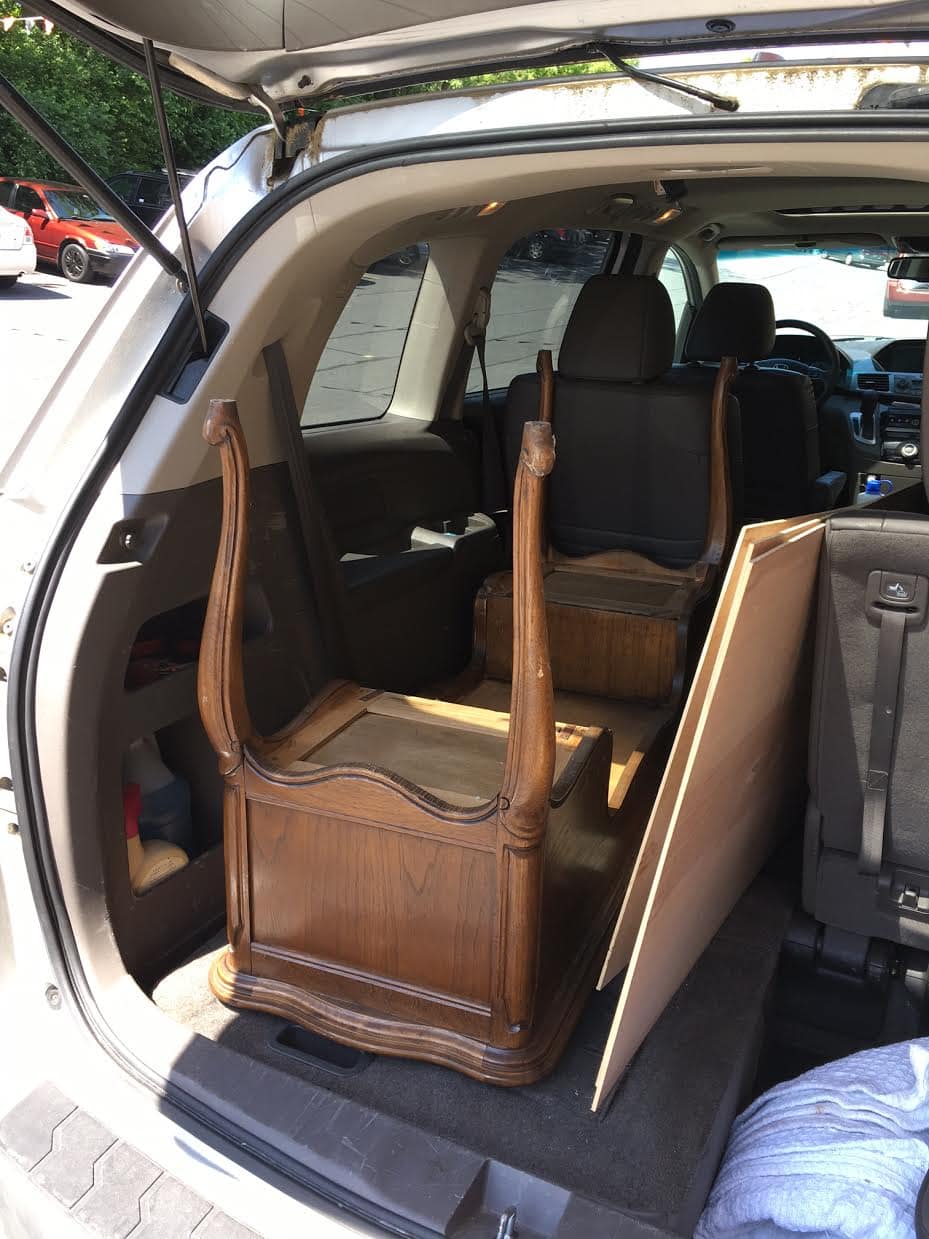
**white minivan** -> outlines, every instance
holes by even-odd
[[[920,460],[926,316],[886,317],[887,279],[926,279],[929,250],[929,17],[919,6],[683,1],[433,0],[432,4],[43,0],[34,9],[164,88],[255,113],[255,127],[185,185],[181,206],[149,230],[118,201],[106,204],[143,245],[0,469],[0,1231],[18,1236],[271,1237],[352,1232],[470,1239],[905,1234],[929,1157],[920,1079],[877,1103],[886,1140],[917,1118],[886,1157],[887,1182],[856,1173],[854,1068],[826,1106],[818,1092],[799,1146],[752,1128],[723,1160],[733,1121],[749,1105],[856,1052],[903,1046],[915,1064],[929,1023],[928,685],[923,654],[929,518]],[[254,835],[245,848],[201,714],[198,663],[224,508],[220,455],[202,436],[211,399],[235,400],[250,458],[243,613],[244,687],[256,731],[271,737],[337,679],[414,699],[448,696],[477,656],[471,623],[486,579],[508,574],[517,537],[511,511],[523,423],[536,415],[539,352],[553,359],[555,465],[546,496],[548,566],[587,558],[596,600],[560,599],[559,624],[605,596],[611,567],[654,565],[662,583],[686,581],[720,502],[729,528],[687,614],[638,594],[626,611],[663,620],[675,673],[657,707],[651,750],[622,749],[622,715],[604,688],[582,690],[612,742],[611,796],[640,768],[653,781],[635,847],[664,785],[711,761],[690,835],[678,833],[676,882],[652,888],[641,924],[667,911],[667,937],[629,952],[602,990],[593,970],[540,1078],[504,1088],[392,1041],[359,998],[332,1008],[348,981],[410,995],[393,905],[362,908],[382,974],[354,950],[359,909],[339,867],[358,862],[348,847],[262,888]],[[810,565],[789,688],[762,688],[786,628],[779,601],[732,593],[754,562],[746,526],[763,528],[769,551],[814,528],[823,550]],[[209,980],[228,944],[273,925],[280,936],[262,954],[283,975],[311,956],[328,1006],[279,983],[274,1000],[219,1002]],[[731,597],[764,637],[729,709],[755,709],[757,725],[707,727],[700,692],[714,693],[732,633]],[[436,865],[408,866],[396,846],[409,932],[428,946]],[[653,1006],[614,1072],[618,1000],[638,958],[637,1011]],[[570,651],[581,677],[631,653],[594,636]],[[3,78],[0,102],[54,152],[57,138]],[[639,866],[672,863],[653,814]],[[96,195],[108,191],[76,154],[68,171]],[[465,1022],[484,1008],[475,996],[445,997]],[[590,855],[580,846],[565,865],[581,883]],[[716,401],[724,359],[733,363],[728,400]],[[507,699],[494,704],[498,740],[507,730]],[[599,969],[613,922],[593,945]],[[844,1140],[843,1173],[826,1158]]]

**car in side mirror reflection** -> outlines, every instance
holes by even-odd
[[[889,262],[883,309],[885,316],[901,318],[929,318],[929,255],[901,255]]]

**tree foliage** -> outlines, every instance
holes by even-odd
[[[93,167],[104,178],[125,170],[147,171],[161,169],[163,162],[148,84],[143,77],[121,66],[58,28],[46,35],[40,23],[31,30],[18,21],[8,32],[0,31],[0,71]],[[177,161],[180,168],[198,169],[247,131],[265,122],[265,116],[212,108],[166,91],[164,100]],[[374,95],[360,95],[351,100],[332,100],[325,106],[406,95],[611,71],[607,61],[591,61],[564,67],[530,68],[444,80]],[[52,158],[7,114],[0,109],[0,175],[48,179],[68,179]],[[20,15],[20,6],[12,0],[0,0],[0,15]]]
[[[147,81],[57,28],[46,35],[40,25],[30,31],[19,21],[7,32],[0,31],[0,71],[93,167],[104,177],[126,170],[150,171],[164,167]],[[208,107],[166,91],[165,104],[177,162],[181,168],[199,168],[244,133],[264,122],[261,116]],[[47,153],[6,113],[0,110],[0,175],[70,180]],[[19,5],[0,2],[0,15],[19,15]]]

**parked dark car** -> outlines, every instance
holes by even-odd
[[[168,176],[163,172],[124,172],[109,178],[107,182],[145,224],[151,227],[158,223],[164,214],[172,205]],[[193,173],[187,172],[178,172],[181,189],[192,179]]]
[[[599,233],[593,229],[575,228],[555,228],[539,230],[517,241],[508,253],[508,257],[528,259],[534,261],[548,261],[555,262],[569,260],[573,265],[577,259],[578,251],[598,239]]]
[[[845,255],[844,261],[847,266],[863,267],[878,270],[885,270],[892,253],[884,247],[864,247],[851,250]]]
[[[421,274],[428,258],[428,246],[414,244],[402,248],[392,253],[370,265],[369,271],[376,272],[388,272],[407,271],[412,273]]]

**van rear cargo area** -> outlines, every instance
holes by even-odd
[[[305,1092],[308,1108],[332,1093],[369,1114],[371,1124],[387,1119],[409,1125],[486,1159],[502,1199],[523,1200],[523,1235],[536,1230],[524,1220],[533,1195],[554,1184],[563,1198],[561,1209],[547,1205],[545,1233],[556,1234],[570,1194],[601,1203],[671,1234],[691,1233],[719,1164],[732,1118],[750,1097],[765,1033],[765,1018],[781,944],[795,901],[795,890],[777,878],[763,875],[742,898],[657,1023],[602,1114],[590,1113],[593,1083],[615,1007],[621,977],[591,999],[563,1057],[552,1074],[534,1085],[509,1089],[482,1084],[456,1072],[421,1062],[363,1054],[314,1039],[274,1016],[226,1009],[210,993],[207,978],[210,961],[226,940],[220,934],[158,984],[152,997],[164,1012],[193,1031],[293,1078]],[[444,1233],[463,1234],[486,1207],[487,1190],[481,1203],[466,1201]],[[358,1153],[346,1146],[345,1157],[357,1163]],[[508,1167],[518,1173],[507,1183]],[[386,1164],[374,1172],[391,1173]]]

